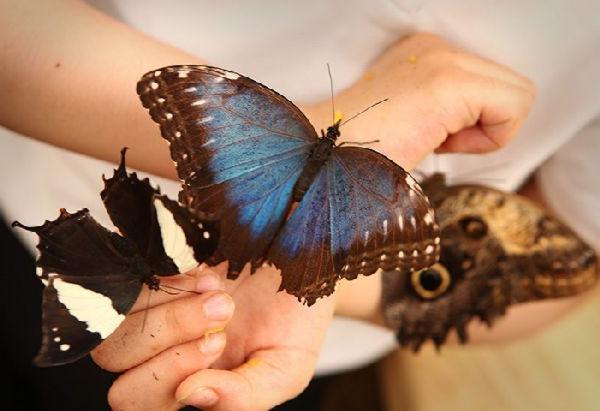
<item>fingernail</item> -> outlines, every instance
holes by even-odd
[[[199,345],[200,351],[204,354],[209,355],[214,354],[218,352],[222,349],[225,340],[223,332],[219,332],[213,333],[207,332],[204,337],[200,340]]]
[[[217,402],[219,398],[216,392],[210,388],[204,387],[198,387],[188,394],[178,399],[178,402],[182,403],[187,405],[188,404],[199,407],[208,407],[213,405]]]
[[[220,277],[213,273],[205,273],[199,277],[196,283],[196,291],[201,293],[210,291],[221,290],[224,288],[223,282],[221,281]]]
[[[230,297],[223,293],[217,293],[204,302],[203,308],[206,316],[208,319],[217,321],[226,320],[232,316],[233,312],[233,302]]]

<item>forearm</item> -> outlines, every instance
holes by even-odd
[[[134,86],[142,74],[151,69],[172,64],[201,63],[198,59],[137,32],[101,13],[84,3],[76,0],[54,1],[5,1],[0,2],[0,85],[3,101],[0,105],[0,124],[17,132],[54,145],[98,158],[117,162],[120,147],[127,146],[134,148],[128,156],[133,167],[168,177],[176,177],[167,146],[138,100]]]

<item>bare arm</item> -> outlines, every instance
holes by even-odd
[[[0,124],[28,136],[86,155],[116,162],[119,149],[124,146],[141,147],[145,150],[131,150],[132,167],[174,179],[175,174],[164,143],[155,124],[149,120],[137,98],[134,85],[144,72],[167,65],[203,63],[199,59],[138,32],[77,0],[20,1],[0,0],[0,88],[4,100],[0,106]],[[349,124],[342,135],[349,141],[361,141],[366,136],[375,136],[382,141],[374,147],[410,170],[434,149],[459,152],[486,152],[505,145],[520,127],[532,104],[535,89],[529,80],[500,65],[468,54],[455,48],[436,36],[419,34],[404,39],[385,52],[362,79],[336,97],[337,105],[349,115],[377,100],[389,98],[390,102]],[[330,122],[331,105],[328,100],[302,108],[317,127],[327,127]]]
[[[136,82],[145,71],[171,64],[202,63],[198,59],[146,36],[101,13],[85,3],[75,0],[23,1],[1,0],[0,6],[0,86],[3,101],[0,105],[0,124],[25,135],[74,151],[102,159],[117,162],[119,148],[123,146],[141,147],[145,150],[131,150],[130,160],[133,167],[164,176],[175,178],[175,171],[170,160],[167,146],[159,135],[159,131],[140,104],[135,89]]]

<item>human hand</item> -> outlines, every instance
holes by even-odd
[[[432,151],[478,153],[488,152],[506,145],[522,125],[533,103],[535,92],[534,84],[528,79],[501,65],[466,52],[431,34],[419,33],[405,38],[388,49],[371,67],[359,81],[335,97],[335,107],[344,111],[345,118],[360,111],[369,105],[385,98],[390,100],[343,126],[341,141],[361,142],[376,139],[381,141],[370,146],[410,170]],[[303,107],[315,126],[325,127],[331,123],[331,101],[324,101],[315,105]]]
[[[226,292],[210,291],[201,295],[153,293],[149,310],[145,312],[147,290],[140,298],[134,309],[118,330],[93,352],[93,358],[102,367],[111,371],[124,372],[109,390],[109,403],[115,409],[133,410],[174,409],[187,405],[217,410],[253,410],[268,409],[300,393],[312,376],[325,330],[331,318],[333,302],[331,298],[324,299],[308,309],[289,295],[276,292],[280,281],[279,273],[271,268],[263,268],[251,276],[245,271],[237,281],[226,281]],[[223,287],[224,270],[219,269],[220,274],[197,270],[187,275],[161,279],[161,283],[184,289],[194,289],[196,282],[204,282],[199,291],[215,290]],[[216,295],[223,296],[240,308],[231,322],[232,305],[228,315],[219,320],[207,320],[202,308],[208,299]],[[144,333],[140,332],[144,314],[147,318]],[[216,331],[227,325],[226,331]],[[203,348],[213,349],[203,353]]]
[[[410,171],[431,152],[451,152],[482,153],[506,146],[525,120],[535,98],[535,88],[530,80],[501,65],[463,51],[432,34],[418,33],[401,40],[381,55],[359,81],[335,96],[335,107],[344,111],[346,119],[371,104],[386,98],[389,100],[343,126],[340,141],[362,142],[377,139],[381,141],[368,146],[382,153]],[[339,283],[336,289],[336,313],[380,323],[379,306],[381,280],[379,274]],[[331,123],[331,101],[326,101],[302,107],[315,126],[324,128]]]

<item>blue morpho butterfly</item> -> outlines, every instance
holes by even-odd
[[[45,285],[42,298],[42,345],[33,362],[39,366],[53,366],[72,362],[84,356],[117,328],[131,308],[139,295],[144,283],[154,290],[163,289],[156,275],[165,276],[187,271],[196,266],[214,252],[218,241],[218,225],[214,220],[191,211],[166,197],[150,185],[148,179],[139,180],[136,173],[127,173],[125,167],[125,149],[122,149],[121,165],[110,179],[105,179],[101,196],[111,219],[122,235],[109,231],[92,218],[87,209],[82,209],[72,214],[62,208],[58,218],[36,227],[27,227],[18,222],[12,224],[36,233],[39,237],[38,275]]]
[[[336,145],[340,123],[333,124],[319,138],[313,126],[297,107],[280,94],[242,75],[216,67],[187,65],[165,67],[146,73],[138,83],[137,91],[143,104],[160,127],[162,135],[170,144],[171,155],[183,184],[179,201],[196,210],[215,214],[220,220],[221,234],[217,251],[210,262],[229,261],[228,278],[235,279],[248,262],[253,272],[268,261],[281,270],[282,280],[280,288],[311,305],[319,297],[331,294],[338,278],[355,279],[359,274],[370,275],[379,269],[418,270],[435,263],[439,255],[439,236],[433,210],[419,185],[406,171],[384,156],[370,149]]]

